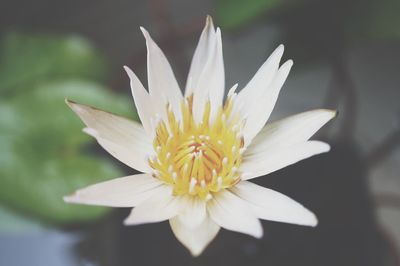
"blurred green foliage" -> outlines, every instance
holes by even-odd
[[[0,94],[16,93],[20,90],[29,90],[25,86],[28,84],[33,84],[45,81],[69,78],[80,78],[99,81],[105,81],[106,75],[106,66],[102,57],[88,42],[77,36],[57,37],[45,35],[10,33],[3,38],[0,47]]]
[[[37,218],[41,221],[56,224],[90,220],[98,217],[107,212],[106,208],[67,204],[63,202],[62,197],[71,193],[75,190],[93,183],[120,176],[122,173],[106,159],[95,156],[88,147],[95,140],[81,132],[83,124],[64,102],[66,98],[132,117],[134,110],[129,98],[114,94],[98,83],[104,81],[105,65],[96,51],[85,40],[75,37],[56,37],[12,34],[6,37],[1,45],[0,78],[0,183],[0,203],[6,207]]]
[[[372,1],[356,0],[352,1],[342,0],[289,0],[285,1],[273,0],[252,0],[248,1],[232,0],[216,0],[216,16],[222,27],[229,29],[236,29],[247,25],[255,19],[260,18],[268,18],[270,21],[283,19],[289,22],[295,27],[301,26],[303,22],[312,18],[318,16],[319,20],[312,20],[318,27],[327,23],[325,20],[333,19],[332,23],[336,24],[348,32],[348,38],[358,37],[362,36],[374,39],[379,38],[387,38],[400,37],[400,16],[398,15],[400,8],[400,1],[396,0],[388,0]],[[303,17],[299,16],[299,12],[305,14]],[[313,33],[317,35],[318,31]]]
[[[400,9],[400,1],[396,0],[367,1],[361,0],[289,0],[285,1],[269,0],[234,1],[224,0],[217,0],[216,17],[219,23],[226,28],[232,30],[238,30],[243,29],[256,19],[261,23],[273,23],[279,27],[282,41],[290,51],[291,56],[296,59],[296,66],[309,65],[315,63],[324,63],[335,64],[345,56],[351,47],[373,41],[379,41],[400,38],[400,18],[398,14]]]
[[[219,22],[221,26],[225,29],[233,29],[244,25],[249,23],[254,19],[262,15],[267,11],[282,5],[285,1],[277,0],[253,0],[249,1],[235,0],[217,0],[216,3],[216,14]]]

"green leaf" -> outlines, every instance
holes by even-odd
[[[83,221],[93,219],[98,217],[106,212],[106,208],[67,204],[62,201],[62,197],[71,193],[76,189],[105,180],[121,176],[121,172],[112,164],[108,160],[97,158],[84,148],[89,144],[94,144],[94,140],[82,132],[83,124],[67,106],[64,102],[65,97],[126,116],[136,117],[130,97],[122,97],[109,92],[104,88],[94,83],[76,80],[71,80],[62,82],[50,82],[34,88],[20,97],[0,102],[0,144],[2,152],[0,154],[0,201],[6,206],[35,217],[43,221],[53,223],[65,223],[73,221]]]
[[[17,93],[24,93],[33,86],[43,81],[58,80],[69,78],[81,78],[98,81],[105,81],[105,76],[106,68],[102,58],[88,42],[81,38],[76,36],[58,37],[46,35],[34,34],[26,34],[10,33],[3,38],[0,44],[0,95],[11,95]]]
[[[235,0],[218,0],[216,3],[216,16],[219,23],[223,28],[230,29],[236,28],[248,23],[268,11],[281,5],[285,1],[275,0],[253,0],[249,1]]]

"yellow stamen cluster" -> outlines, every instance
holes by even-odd
[[[242,159],[244,140],[240,133],[242,125],[238,124],[239,118],[231,115],[233,102],[231,96],[227,99],[224,106],[220,108],[211,122],[211,111],[210,101],[206,103],[201,123],[196,123],[193,117],[192,108],[193,98],[189,97],[181,103],[182,121],[177,120],[172,110],[167,105],[167,119],[160,121],[157,126],[155,139],[153,143],[156,156],[149,158],[149,164],[154,170],[154,177],[158,178],[168,184],[173,186],[174,195],[187,195],[198,196],[205,200],[211,199],[213,193],[235,185],[240,179],[238,168]]]

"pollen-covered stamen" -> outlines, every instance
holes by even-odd
[[[232,186],[240,180],[240,175],[238,168],[241,162],[244,142],[241,132],[242,125],[238,117],[232,116],[233,100],[234,94],[227,97],[224,107],[220,108],[212,122],[210,117],[211,109],[210,101],[205,104],[202,120],[197,124],[192,115],[192,97],[188,97],[181,103],[182,121],[178,122],[171,108],[167,104],[167,121],[161,120],[157,125],[155,138],[153,143],[156,157],[149,157],[149,164],[154,170],[155,177],[173,186],[175,195],[196,195],[205,200],[212,198],[212,193]]]

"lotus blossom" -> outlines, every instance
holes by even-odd
[[[284,49],[282,44],[273,52],[246,86],[237,92],[237,84],[232,87],[224,100],[225,81],[221,33],[219,27],[215,30],[212,19],[208,17],[192,60],[184,94],[180,89],[166,57],[145,29],[141,27],[147,46],[148,92],[131,69],[126,68],[137,110],[142,124],[95,108],[67,100],[67,103],[86,125],[84,132],[94,137],[103,148],[120,161],[143,173],[113,179],[78,190],[72,195],[64,197],[65,202],[116,207],[134,207],[124,222],[125,226],[159,222],[168,220],[175,236],[195,256],[199,255],[215,237],[221,228],[238,232],[261,238],[264,231],[259,219],[309,226],[317,226],[317,218],[313,213],[292,199],[278,192],[252,183],[250,179],[263,176],[311,156],[329,151],[329,145],[321,141],[309,140],[314,133],[336,115],[334,111],[322,109],[305,112],[271,123],[267,123],[281,88],[294,62],[289,60],[279,66]]]

